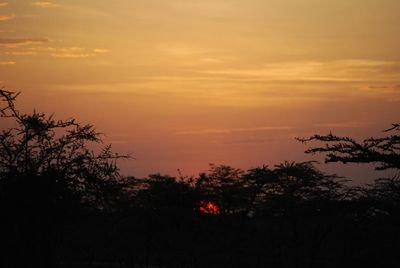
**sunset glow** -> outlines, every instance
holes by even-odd
[[[207,169],[209,163],[227,164],[242,168],[264,164],[275,164],[285,160],[294,161],[311,160],[311,156],[304,155],[305,146],[295,141],[295,137],[329,132],[356,137],[376,136],[398,119],[400,112],[400,1],[386,0],[339,0],[331,1],[309,0],[141,0],[101,0],[91,1],[69,0],[30,1],[22,0],[1,0],[0,5],[0,85],[10,90],[23,92],[18,101],[23,111],[42,111],[61,119],[74,117],[81,122],[94,124],[97,130],[105,134],[104,143],[112,143],[115,151],[132,154],[136,160],[121,162],[122,173],[142,176],[156,172],[175,174],[178,167],[185,174],[194,174]]]

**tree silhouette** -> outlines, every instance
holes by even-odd
[[[306,143],[306,142],[315,141],[324,142],[326,146],[313,147],[307,150],[306,153],[326,153],[326,162],[357,163],[375,163],[378,165],[376,169],[381,170],[394,168],[395,169],[400,169],[400,135],[393,134],[382,138],[374,138],[374,137],[365,139],[360,143],[354,139],[349,137],[339,137],[331,133],[327,135],[314,135],[308,138],[298,138],[299,141]],[[384,131],[385,132],[400,131],[400,124],[393,124],[392,127]]]
[[[73,119],[55,121],[52,116],[48,117],[44,114],[35,111],[30,114],[25,114],[18,111],[15,106],[16,97],[20,94],[0,89],[0,119],[9,122],[14,126],[7,129],[2,129],[0,135],[0,207],[2,214],[1,230],[3,234],[3,243],[11,243],[3,257],[7,267],[12,267],[13,262],[16,266],[18,261],[26,260],[25,256],[30,256],[31,266],[35,263],[40,263],[45,266],[52,266],[52,261],[58,227],[63,223],[67,216],[77,215],[78,211],[88,208],[106,211],[111,208],[113,203],[118,201],[119,193],[123,186],[120,182],[116,160],[127,157],[112,153],[110,146],[106,146],[98,155],[88,147],[88,142],[101,143],[100,134],[90,125],[81,125]],[[23,258],[14,254],[26,254]]]
[[[101,136],[92,125],[81,125],[73,119],[57,120],[35,111],[29,114],[21,113],[15,106],[18,94],[0,88],[0,120],[10,126],[0,131],[0,219],[0,267],[117,267],[186,267],[190,268],[215,267],[276,267],[281,268],[304,267],[397,267],[400,214],[400,176],[378,179],[373,183],[350,187],[344,178],[323,173],[315,167],[314,162],[286,162],[271,167],[262,166],[244,170],[225,165],[211,165],[209,171],[192,177],[153,174],[144,178],[124,177],[119,174],[117,161],[128,156],[113,153],[109,144],[97,152],[93,148],[101,144]],[[400,137],[394,134],[381,138],[369,138],[360,143],[351,138],[327,134],[298,139],[303,142],[324,142],[326,145],[310,148],[306,153],[326,153],[326,162],[359,163],[376,163],[379,169],[399,169]],[[385,132],[398,133],[400,125],[395,124]]]
[[[339,257],[349,265],[355,264],[366,266],[389,266],[395,263],[393,257],[397,248],[394,241],[400,236],[397,227],[400,221],[400,182],[398,174],[390,178],[380,178],[369,184],[362,186],[353,187],[352,193],[346,201],[347,211],[345,216],[335,229],[342,225],[343,231],[341,238],[350,247],[345,246],[340,250],[344,253]],[[354,163],[368,163],[376,165],[375,170],[385,170],[392,169],[398,172],[400,168],[400,135],[396,134],[400,129],[400,124],[395,124],[383,132],[392,134],[382,137],[371,137],[359,142],[350,137],[340,137],[332,134],[324,135],[314,135],[308,138],[298,138],[299,141],[306,143],[315,141],[325,143],[323,146],[312,147],[304,152],[313,154],[321,153],[326,155],[325,162]],[[348,252],[356,252],[360,255],[352,255]],[[372,249],[375,245],[379,245],[377,250]]]
[[[250,195],[249,197],[248,185],[243,177],[244,171],[224,165],[218,166],[211,164],[210,169],[208,173],[202,173],[196,181],[196,187],[203,195],[206,200],[203,201],[210,201],[216,204],[219,208],[222,214],[234,214],[244,212],[249,201]]]
[[[129,156],[114,154],[110,145],[105,146],[100,153],[96,153],[88,147],[88,143],[101,143],[100,133],[96,132],[92,125],[81,125],[74,119],[55,121],[52,116],[48,117],[44,114],[35,111],[31,114],[22,114],[15,107],[15,101],[18,94],[0,89],[0,96],[5,105],[0,110],[2,119],[12,119],[15,126],[8,129],[3,129],[0,135],[0,176],[4,177],[2,183],[8,183],[12,177],[25,176],[41,177],[45,176],[52,177],[56,188],[60,190],[54,198],[62,199],[62,194],[70,193],[76,196],[82,204],[94,204],[103,209],[111,196],[107,195],[112,192],[113,188],[118,186],[120,176],[116,161],[121,158],[125,158]]]

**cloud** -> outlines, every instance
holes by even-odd
[[[200,62],[205,63],[220,63],[224,62],[220,59],[208,57],[204,58],[199,59]]]
[[[110,51],[106,49],[94,49],[93,52],[96,53],[100,54],[104,53],[108,53]]]
[[[9,51],[4,54],[15,56],[24,56],[35,55],[39,54],[35,51]]]
[[[0,2],[0,8],[3,7],[5,7],[9,5],[9,3],[7,2]]]
[[[0,48],[3,47],[10,49],[9,51],[5,51],[4,54],[14,56],[29,56],[41,54],[50,56],[56,58],[76,59],[94,57],[98,55],[107,53],[109,51],[106,49],[90,49],[79,47],[49,47],[42,45],[50,41],[49,39],[45,38],[0,38]],[[32,44],[41,45],[33,47],[25,47]]]
[[[290,130],[294,128],[290,126],[263,126],[261,127],[241,128],[230,128],[210,129],[195,130],[187,131],[181,131],[174,133],[177,135],[188,135],[207,134],[227,134],[241,132],[255,132],[264,131],[285,130]]]
[[[231,140],[223,143],[226,144],[231,145],[248,144],[254,144],[269,143],[274,141],[275,139],[270,137],[268,138],[247,138]]]
[[[398,85],[374,85],[368,86],[368,89],[379,89],[377,90],[381,89],[385,90],[386,89],[400,89],[400,84],[396,84]]]
[[[108,50],[104,49],[97,49],[91,50],[79,47],[65,47],[63,48],[49,48],[47,49],[53,53],[49,54],[53,57],[58,58],[68,58],[72,59],[83,58],[93,57],[99,54],[103,54],[108,52]]]
[[[54,8],[60,6],[52,2],[43,1],[39,1],[37,2],[33,2],[32,5],[33,6],[40,8]]]
[[[258,81],[280,81],[331,82],[351,82],[380,81],[398,81],[400,77],[398,70],[400,67],[400,62],[372,60],[339,60],[335,61],[308,61],[286,62],[270,63],[262,65],[257,68],[224,68],[193,71],[207,76]]]
[[[0,15],[0,21],[8,21],[13,19],[17,16],[15,14],[11,14],[9,15]]]
[[[371,127],[372,123],[368,122],[333,122],[331,123],[321,123],[313,124],[313,127],[326,128],[357,128],[355,129],[366,128]]]
[[[393,94],[398,94],[400,91],[400,84],[391,83],[388,83],[384,84],[377,84],[361,87],[361,90],[363,90],[363,92],[370,92],[381,95],[384,94],[391,94],[394,98]]]
[[[46,38],[0,38],[0,46],[2,46],[10,48],[14,48],[27,45],[34,44],[40,44],[49,42],[50,41]]]
[[[51,56],[57,58],[74,58],[72,59],[81,58],[86,58],[94,56],[94,54],[78,53],[52,53]]]
[[[60,58],[85,58],[93,56],[95,54],[86,51],[86,49],[79,47],[73,47],[55,48],[51,47],[47,49],[53,53],[49,54],[53,57]]]
[[[14,61],[0,61],[0,65],[14,65],[17,63]]]
[[[198,55],[203,53],[203,51],[198,49],[198,48],[182,44],[177,44],[173,45],[166,45],[159,49],[168,55],[173,56],[178,56],[178,57],[194,55]]]

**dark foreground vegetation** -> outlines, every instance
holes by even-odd
[[[41,113],[21,114],[14,105],[17,94],[0,89],[0,121],[11,123],[13,127],[1,130],[0,140],[0,267],[205,267],[398,267],[400,228],[400,177],[378,179],[373,183],[350,188],[341,177],[321,173],[310,163],[285,163],[272,167],[262,166],[245,171],[226,166],[210,166],[209,172],[193,177],[173,177],[156,174],[143,179],[119,176],[116,160],[128,157],[112,153],[108,145],[98,154],[89,149],[89,143],[101,143],[100,136],[91,125],[80,125],[75,120],[57,121]],[[308,149],[308,153],[326,153],[328,162],[375,163],[379,169],[393,169],[395,174],[400,169],[400,136],[396,134],[400,125],[393,125],[384,138],[372,138],[359,143],[354,140],[331,135],[299,139],[303,142],[323,142],[325,146]]]

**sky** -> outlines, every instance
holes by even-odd
[[[122,173],[140,176],[158,172],[176,175],[179,168],[183,174],[191,175],[207,169],[209,163],[230,165],[243,168],[266,164],[272,166],[283,161],[303,161],[323,158],[303,154],[308,146],[297,142],[294,138],[332,132],[339,135],[350,135],[359,139],[366,137],[383,135],[382,130],[399,121],[400,107],[400,1],[396,0],[104,0],[60,0],[56,1],[0,0],[0,84],[9,90],[23,92],[17,103],[22,111],[30,112],[34,109],[55,115],[58,119],[75,118],[80,122],[94,124],[97,130],[106,134],[104,142],[113,144],[114,151],[133,154],[134,160],[121,162]],[[366,167],[348,168],[336,165],[324,166],[324,170],[360,177]]]

